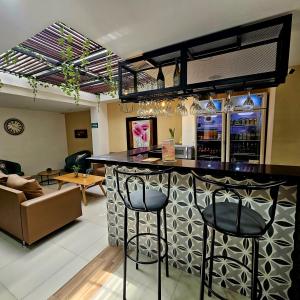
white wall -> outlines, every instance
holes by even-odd
[[[182,143],[183,145],[196,146],[196,117],[190,114],[186,115],[188,116],[183,116],[182,119]],[[192,104],[192,98],[189,98],[187,102],[186,100],[186,106],[188,110],[189,111],[190,111],[190,107]]]
[[[98,123],[98,128],[92,128],[93,153],[93,155],[98,155],[107,154],[109,151],[109,144],[108,123],[107,108],[107,104],[103,103],[104,104],[99,104],[98,107],[94,107],[90,109],[91,115],[91,123]]]
[[[33,175],[49,167],[53,169],[59,169],[64,167],[64,159],[67,155],[67,146],[65,122],[64,115],[60,113],[49,112],[10,108],[4,108],[0,107],[0,159],[3,159],[17,162],[21,164],[22,168],[26,175]],[[25,127],[24,133],[18,136],[12,136],[5,132],[3,124],[4,125],[5,120],[14,117],[18,118],[24,123]]]

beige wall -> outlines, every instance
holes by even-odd
[[[9,108],[4,108],[0,107],[0,159],[8,160],[17,162],[21,164],[22,168],[26,175],[34,175],[43,170],[49,167],[53,169],[60,169],[64,167],[64,160],[67,155],[67,145],[66,140],[64,115],[60,113],[27,110],[23,109]],[[15,136],[9,135],[4,129],[3,125],[6,119],[13,117],[20,119],[25,124],[25,130],[22,135]]]
[[[113,152],[123,151],[127,149],[126,132],[126,117],[132,117],[136,116],[136,108],[134,113],[128,114],[121,112],[120,108],[118,103],[109,103],[107,106],[108,113],[108,117],[109,139],[110,151]],[[159,116],[157,119],[157,123],[158,143],[161,143],[162,140],[169,138],[169,128],[175,128],[175,141],[177,142],[181,141],[182,130],[182,126],[181,117],[175,115],[171,117],[163,117]]]
[[[81,111],[83,112],[79,112],[65,113],[65,117],[66,131],[68,150],[68,154],[72,154],[79,151],[84,150],[89,150],[92,152],[93,148],[92,143],[91,122],[90,111]],[[87,129],[88,133],[88,138],[85,138],[81,139],[75,138],[74,131],[76,129]]]
[[[296,165],[300,165],[300,65],[293,67],[297,70],[295,73],[288,76],[285,84],[280,85],[276,90],[275,100],[274,123],[271,158],[271,164]]]

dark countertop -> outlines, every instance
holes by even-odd
[[[155,146],[150,148],[141,148],[127,151],[105,154],[106,155],[95,156],[87,158],[93,162],[97,162],[107,164],[114,164],[139,167],[161,169],[170,167],[174,167],[175,171],[186,173],[192,170],[196,170],[205,174],[218,175],[222,176],[226,175],[230,176],[234,175],[239,176],[237,175],[247,176],[251,178],[260,177],[284,177],[288,179],[293,179],[298,181],[300,177],[300,166],[269,165],[265,164],[231,163],[222,163],[217,161],[201,160],[192,160],[178,159],[174,162],[164,162],[161,160],[154,162],[143,162],[142,160],[148,156],[148,152],[156,148]]]

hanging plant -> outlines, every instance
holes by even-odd
[[[106,73],[107,73],[106,77],[104,77],[102,78],[106,85],[107,84],[109,86],[109,90],[108,94],[112,97],[115,97],[117,92],[118,87],[118,83],[113,78],[112,60],[112,56],[113,52],[110,50],[108,50],[108,54],[106,60]]]
[[[41,82],[36,79],[36,77],[32,76],[28,76],[27,78],[26,76],[28,83],[32,89],[33,91],[33,99],[35,103],[38,91],[38,86],[40,86],[44,88],[48,88],[49,86],[49,84]]]
[[[58,43],[62,48],[61,53],[61,57],[64,62],[63,62],[61,66],[64,77],[64,83],[62,83],[60,87],[65,94],[74,98],[76,104],[78,104],[80,99],[80,72],[79,67],[75,66],[71,61],[74,60],[75,56],[73,50],[72,43],[73,45],[73,39],[72,35],[68,34],[66,35],[62,26],[60,32],[62,37],[58,39]],[[88,62],[86,58],[90,55],[90,43],[87,38],[83,43],[82,54],[80,58],[81,60],[81,66],[85,69]]]
[[[38,81],[35,77],[31,76],[27,77],[28,84],[29,84],[33,91],[33,98],[34,102],[35,102],[38,91]]]
[[[11,64],[15,64],[19,61],[18,60],[16,56],[16,52],[12,50],[9,50],[4,54],[3,59],[6,65],[6,67],[10,65]]]

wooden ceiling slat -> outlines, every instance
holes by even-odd
[[[60,28],[62,27],[66,35],[70,34],[73,38],[72,43],[72,47],[74,55],[74,60],[72,61],[80,67],[80,60],[83,50],[84,43],[87,38],[75,30],[60,22],[58,22],[49,26],[37,34],[20,44],[21,47],[15,47],[14,50],[20,52],[15,52],[12,56],[18,58],[18,63],[6,66],[3,58],[4,54],[0,55],[0,70],[8,71],[14,74],[19,74],[27,76],[36,75],[46,73],[40,80],[49,83],[59,85],[65,81],[60,66],[63,62],[61,56],[62,46],[59,45],[59,39],[61,36]],[[98,75],[105,76],[107,72],[106,61],[110,58],[114,78],[118,75],[118,62],[121,60],[119,56],[113,53],[109,55],[106,49],[94,41],[89,39],[89,51],[91,55],[88,60],[86,75],[81,69],[80,84],[87,84],[80,89],[94,93],[105,92],[109,91],[109,86],[97,78]],[[54,61],[53,67],[49,66],[46,62],[39,60],[38,53],[50,61]]]

